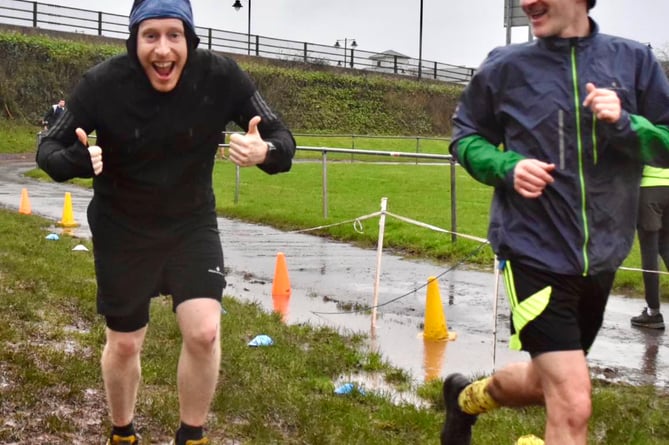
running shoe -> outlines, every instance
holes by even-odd
[[[458,399],[459,395],[465,387],[471,383],[468,379],[461,374],[456,373],[448,376],[445,380],[443,386],[443,394],[446,407],[446,418],[441,433],[441,445],[470,445],[472,432],[472,427],[477,420],[477,416],[468,414],[462,411],[458,403]]]
[[[647,308],[644,308],[640,315],[631,318],[631,325],[638,327],[654,329],[665,329],[663,317],[661,313],[658,313],[654,315],[650,315]]]

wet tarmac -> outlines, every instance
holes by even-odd
[[[470,270],[408,259],[386,252],[381,257],[378,290],[378,305],[374,331],[371,313],[355,309],[372,306],[377,270],[377,252],[302,233],[288,233],[266,226],[219,218],[219,225],[229,283],[225,293],[241,300],[256,302],[268,311],[276,310],[282,313],[285,322],[330,326],[344,333],[356,332],[369,335],[369,347],[377,351],[392,364],[408,372],[416,384],[457,371],[470,375],[488,373],[512,361],[529,360],[526,354],[508,350],[509,319],[504,287],[500,284],[497,296],[497,333],[494,332],[495,277],[490,266],[490,272]],[[632,328],[628,320],[643,307],[643,300],[611,295],[604,324],[589,356],[593,374],[611,381],[653,385],[669,389],[669,341],[666,332]],[[93,191],[66,184],[41,183],[24,177],[21,172],[36,166],[33,162],[0,162],[0,206],[18,210],[22,187],[28,188],[32,213],[58,221],[63,216],[65,192],[71,192],[74,220],[82,225],[73,231],[76,236],[89,237],[85,212]],[[449,332],[455,335],[455,340],[447,342],[424,341],[422,335],[428,277],[438,277],[440,297]],[[281,251],[285,256],[292,293],[287,301],[279,301],[271,296],[277,255]],[[377,218],[363,222],[367,226],[379,224]]]

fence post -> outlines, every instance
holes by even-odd
[[[212,48],[212,28],[208,28],[208,49],[211,50]]]
[[[103,13],[100,11],[98,11],[98,35],[101,36],[102,36],[103,26]]]
[[[417,136],[416,139],[416,153],[418,154],[420,151],[420,137]],[[418,158],[416,158],[415,161],[415,165],[418,165]]]
[[[304,49],[304,58],[303,58],[305,63],[308,63],[308,43],[306,42],[305,41],[303,45]]]
[[[456,231],[457,233],[456,208],[456,161],[454,157],[451,157],[450,162],[450,171],[451,193],[451,236],[452,242],[456,242],[457,238]]]
[[[33,2],[33,27],[36,28],[37,26],[37,16],[38,12],[37,10],[38,4],[37,2]]]
[[[387,208],[387,197],[382,197],[381,202],[381,209],[379,221],[379,231],[377,243],[376,269],[375,276],[372,307],[371,324],[371,334],[372,338],[376,338],[376,324],[378,300],[378,296],[380,281],[382,252],[384,241],[385,219]]]
[[[239,200],[240,184],[240,168],[237,164],[235,171],[235,185],[234,200],[234,204],[238,204]]]
[[[323,193],[322,191],[323,213],[323,217],[326,218],[328,217],[328,201],[327,178],[327,150],[322,151],[322,185]]]

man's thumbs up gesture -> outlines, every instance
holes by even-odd
[[[94,173],[96,176],[100,174],[103,168],[102,155],[102,148],[96,145],[94,146],[88,146],[87,135],[85,131],[81,128],[77,128],[75,132],[79,141],[88,149],[90,155],[91,163]]]
[[[247,133],[245,135],[237,134],[230,135],[229,159],[237,165],[243,167],[252,166],[263,163],[265,161],[269,148],[267,143],[263,141],[257,127],[261,120],[261,116],[254,116],[249,122]]]

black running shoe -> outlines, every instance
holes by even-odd
[[[633,326],[652,329],[665,329],[663,317],[661,313],[658,313],[654,315],[649,315],[647,308],[644,308],[640,315],[631,318],[631,325]]]
[[[443,386],[443,393],[446,409],[446,417],[444,425],[441,432],[441,445],[470,445],[471,441],[471,433],[472,427],[477,420],[477,416],[468,414],[461,410],[458,403],[458,397],[464,388],[471,383],[468,379],[461,374],[456,373],[448,376],[445,380]]]

